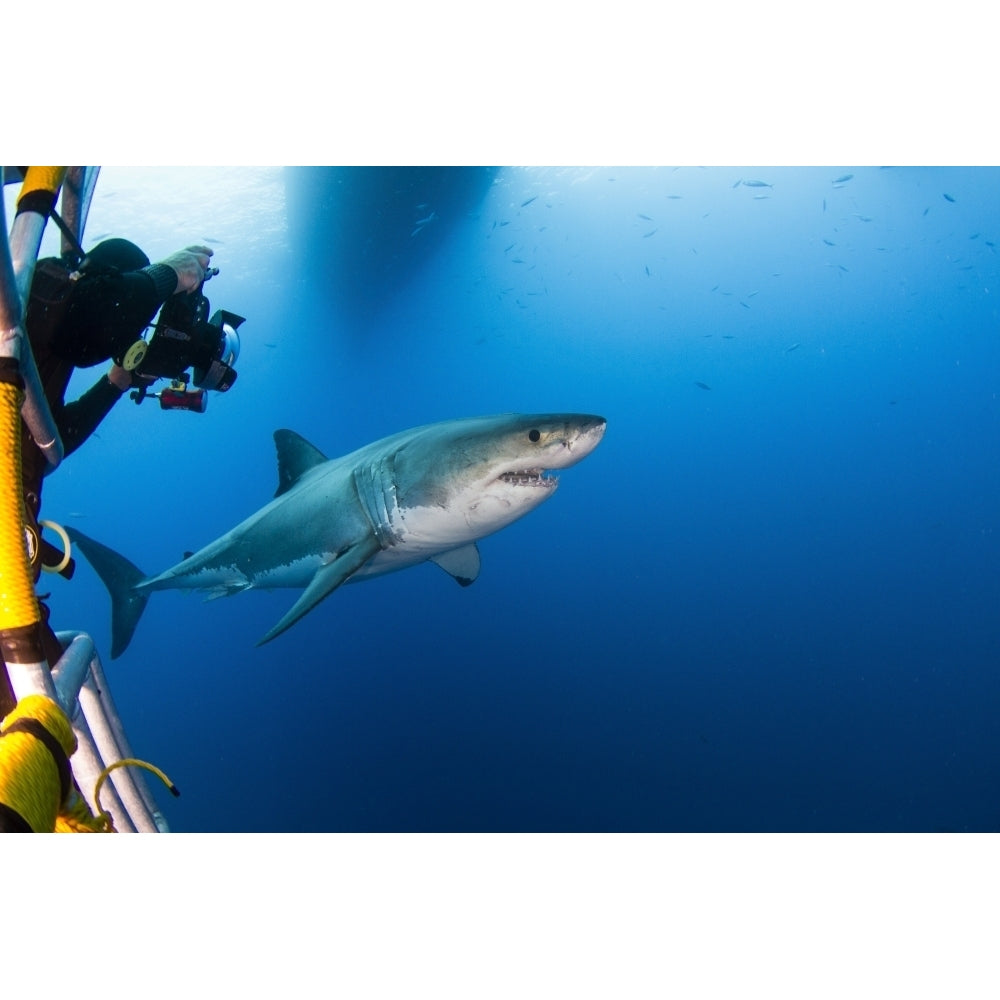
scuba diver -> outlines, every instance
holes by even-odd
[[[219,271],[209,266],[213,251],[208,246],[192,245],[151,264],[143,250],[127,240],[116,238],[101,242],[86,254],[79,252],[37,261],[25,315],[25,326],[39,373],[40,382],[67,455],[80,448],[129,388],[134,401],[142,402],[155,379],[169,376],[182,399],[202,401],[204,393],[185,393],[189,367],[193,367],[196,385],[225,392],[235,379],[239,341],[235,329],[244,319],[221,309],[208,321],[208,301],[201,291],[205,281]],[[63,555],[42,539],[38,523],[43,479],[49,468],[47,459],[22,421],[22,473],[29,553],[36,583],[42,567]],[[111,368],[76,401],[65,403],[64,397],[74,369],[88,367],[112,360]],[[53,666],[63,650],[48,624],[48,610],[41,601],[45,656]],[[149,341],[142,337],[159,309],[160,317]],[[203,411],[205,403],[181,402],[171,405]],[[60,572],[72,575],[72,563]]]

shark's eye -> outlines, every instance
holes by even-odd
[[[529,440],[533,442],[538,442],[541,436],[540,431],[536,429],[531,429],[528,434]]]

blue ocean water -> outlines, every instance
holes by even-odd
[[[481,544],[482,575],[465,590],[431,564],[340,590],[270,645],[254,644],[296,599],[296,592],[251,593],[211,602],[172,591],[154,595],[127,654],[105,665],[137,754],[165,768],[183,795],[159,797],[176,831],[986,831],[1000,829],[998,714],[1000,708],[998,346],[1000,171],[980,168],[639,168],[420,172],[104,168],[84,243],[112,234],[134,239],[154,260],[188,243],[210,241],[220,273],[205,288],[213,304],[246,316],[236,385],[199,415],[124,402],[46,484],[43,516],[74,525],[154,573],[176,563],[269,501],[277,483],[272,431],[292,427],[330,457],[410,426],[453,417],[509,411],[587,411],[608,418],[606,438],[538,511]],[[109,651],[109,598],[82,558],[75,579],[48,581],[54,626],[86,629]],[[74,380],[82,392],[99,368]]]

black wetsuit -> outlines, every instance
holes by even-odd
[[[64,396],[75,367],[88,367],[120,357],[140,337],[160,306],[176,288],[177,274],[167,265],[157,264],[125,273],[109,270],[93,274],[83,273],[75,283],[58,325],[51,331],[44,315],[47,306],[30,301],[25,321],[42,387],[64,446],[64,455],[69,456],[92,434],[123,393],[104,375],[75,402],[64,403]],[[37,518],[40,505],[41,487],[47,461],[25,428],[22,437],[23,480],[29,512]]]
[[[66,404],[63,399],[74,369],[119,359],[144,331],[160,307],[176,288],[177,274],[165,264],[154,264],[135,271],[119,272],[111,268],[93,274],[83,273],[76,281],[56,325],[46,319],[46,305],[36,299],[29,301],[25,324],[44,392],[67,456],[77,449],[94,431],[124,393],[104,375],[77,400]],[[22,423],[22,476],[28,530],[34,534],[36,543],[32,548],[32,571],[37,582],[43,559],[49,564],[54,555],[41,537],[37,522],[40,515],[42,485],[47,466],[46,456],[36,445],[26,426]],[[54,665],[62,650],[47,621],[49,609],[40,601],[42,616],[41,641],[50,665]]]

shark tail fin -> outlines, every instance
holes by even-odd
[[[111,658],[115,659],[123,653],[129,644],[148,600],[149,595],[136,590],[136,585],[146,578],[146,574],[120,554],[85,535],[77,529],[66,527],[69,537],[91,564],[105,585],[111,598],[112,636]]]

